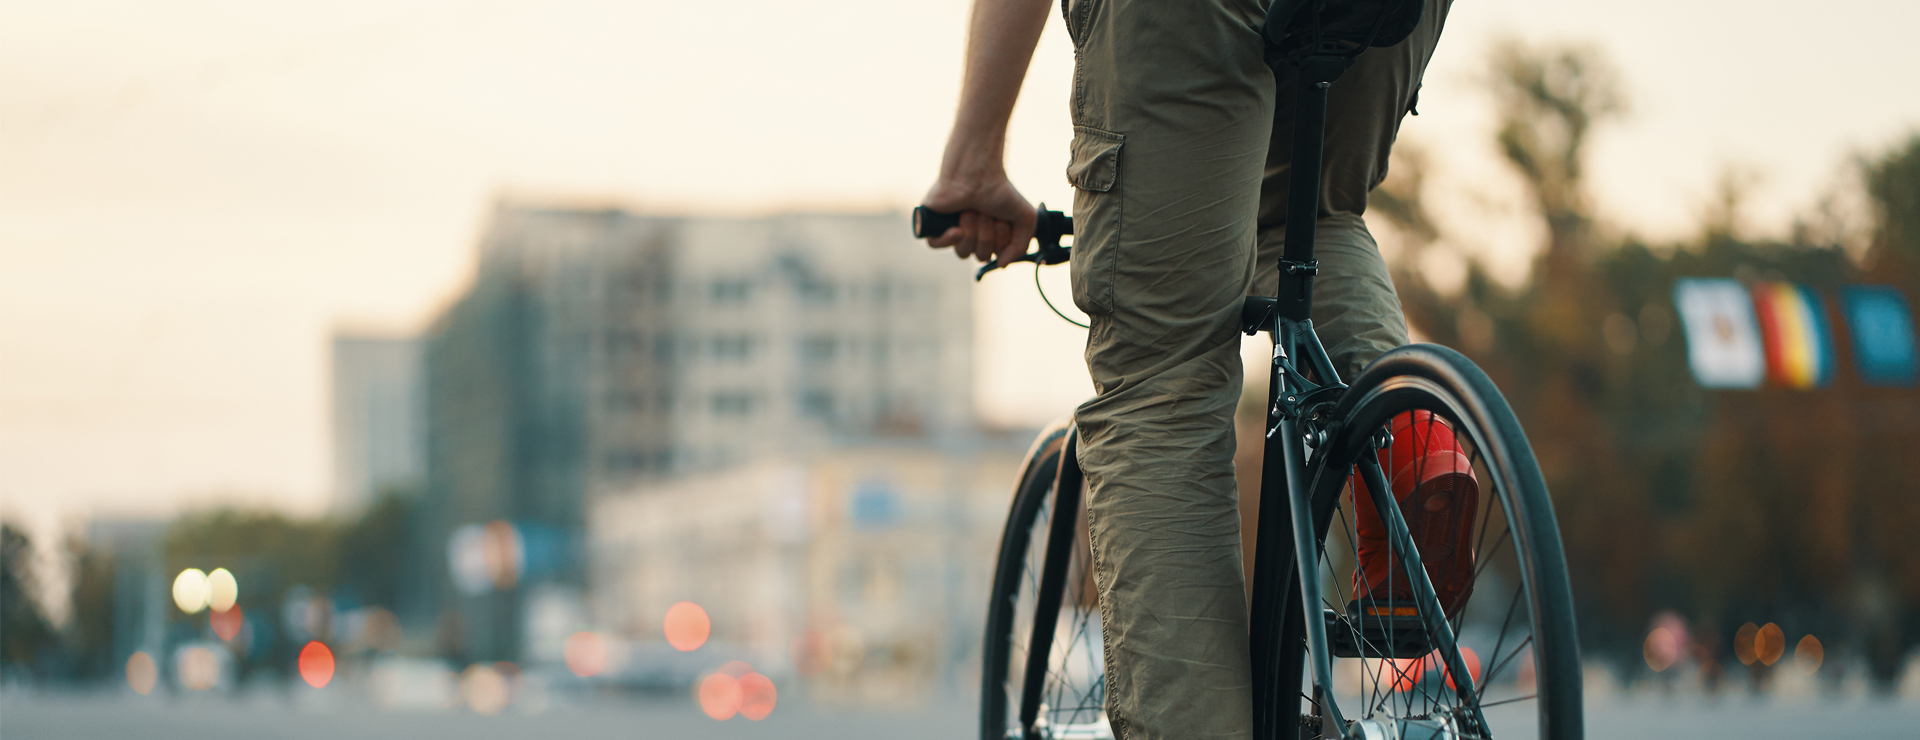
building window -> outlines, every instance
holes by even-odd
[[[726,335],[712,338],[711,349],[713,357],[719,360],[736,362],[750,359],[754,349],[755,342],[753,337],[745,335]]]
[[[643,411],[647,405],[645,401],[646,394],[638,391],[628,390],[611,391],[607,397],[607,408],[616,413],[638,413]]]
[[[799,287],[800,296],[804,302],[817,305],[828,305],[834,302],[837,296],[837,290],[833,283],[816,279],[809,279],[802,282]]]
[[[649,469],[650,457],[645,451],[634,449],[613,451],[607,454],[606,461],[606,467],[611,471],[617,473],[632,473]]]
[[[639,356],[644,354],[646,346],[645,338],[640,332],[629,330],[615,330],[606,333],[607,348],[614,354],[624,356]]]
[[[816,335],[804,338],[801,343],[801,356],[803,360],[810,362],[824,362],[831,361],[835,356],[838,349],[836,339],[828,335]]]
[[[710,288],[710,295],[713,302],[717,304],[743,304],[751,300],[752,294],[752,284],[750,280],[744,279],[717,279],[712,282]]]
[[[712,405],[713,411],[717,416],[730,417],[742,417],[751,415],[754,411],[756,406],[756,399],[752,393],[741,391],[727,391],[715,393],[712,398]]]
[[[834,416],[834,396],[830,391],[818,389],[810,389],[802,393],[801,402],[802,412],[805,417],[821,420],[832,420]]]

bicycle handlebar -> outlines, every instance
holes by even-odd
[[[1013,262],[1031,261],[1043,265],[1052,265],[1069,261],[1071,248],[1059,244],[1061,237],[1073,234],[1073,218],[1059,211],[1049,211],[1042,202],[1038,208],[1034,239],[1039,242],[1039,249],[1016,258]],[[919,205],[912,212],[912,225],[915,238],[927,239],[938,236],[959,225],[960,214],[938,212]],[[997,257],[976,271],[976,282],[987,273],[1004,266]]]

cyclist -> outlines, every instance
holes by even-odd
[[[1069,180],[1074,186],[1073,300],[1091,319],[1085,357],[1098,395],[1075,411],[1080,461],[1091,489],[1087,508],[1102,615],[1108,721],[1122,740],[1250,736],[1251,726],[1248,623],[1233,467],[1233,414],[1243,384],[1237,327],[1244,295],[1275,291],[1288,188],[1294,69],[1264,56],[1261,0],[1067,0],[1062,7],[1076,53]],[[1406,325],[1383,260],[1362,219],[1369,191],[1384,179],[1390,149],[1403,115],[1411,110],[1451,0],[1429,0],[1417,29],[1395,46],[1371,49],[1331,88],[1315,253],[1321,265],[1311,312],[1338,371],[1351,379],[1374,358],[1407,341]],[[1009,260],[1025,251],[1037,214],[1008,180],[1002,162],[1007,122],[1050,7],[1050,0],[975,0],[970,20],[960,104],[938,176],[922,205],[962,215],[960,225],[928,241],[966,258]],[[1461,522],[1469,528],[1478,491],[1448,428],[1429,417],[1402,417],[1390,425],[1395,444],[1382,451],[1401,503],[1445,604],[1456,604],[1470,572]],[[1392,565],[1377,516],[1361,495],[1355,509],[1362,550],[1353,591],[1386,603],[1407,593],[1385,586]]]

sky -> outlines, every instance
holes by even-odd
[[[654,212],[752,215],[791,209],[906,209],[929,185],[957,94],[966,0],[705,3],[587,0],[286,0],[70,0],[0,5],[0,509],[35,516],[162,515],[187,507],[229,502],[317,513],[328,501],[326,338],[336,326],[413,333],[457,292],[473,271],[473,240],[499,198],[588,199]],[[1754,232],[1777,232],[1843,179],[1843,164],[1920,129],[1920,46],[1861,30],[1920,28],[1920,4],[1895,0],[1806,3],[1468,0],[1455,6],[1414,117],[1401,134],[1430,152],[1448,246],[1430,267],[1443,279],[1469,253],[1518,280],[1540,230],[1519,211],[1517,185],[1492,154],[1484,68],[1494,40],[1594,44],[1615,61],[1630,97],[1631,114],[1595,133],[1590,176],[1600,212],[1612,227],[1660,240],[1690,234],[1719,174],[1731,165],[1759,174],[1748,212]],[[1024,270],[991,277],[978,288],[980,411],[997,422],[1029,425],[1066,412],[1089,391],[1081,362],[1082,334],[1047,313]],[[1010,132],[1009,171],[1028,197],[1064,207],[1071,50],[1056,19],[1044,35]],[[1045,276],[1052,295],[1067,296],[1064,269]]]

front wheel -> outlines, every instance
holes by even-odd
[[[1302,706],[1301,738],[1329,737],[1361,730],[1362,736],[1492,738],[1524,737],[1575,740],[1583,736],[1580,664],[1567,570],[1552,503],[1532,451],[1513,412],[1485,374],[1459,353],[1437,345],[1413,345],[1390,352],[1370,366],[1323,419],[1327,433],[1312,454],[1308,487],[1315,505],[1320,602],[1305,609],[1301,617],[1324,620],[1329,656],[1303,656],[1304,640],[1281,646],[1284,666],[1331,659],[1331,686],[1310,679],[1303,695],[1282,694],[1281,702]],[[1435,434],[1451,434],[1460,450],[1476,484],[1461,484],[1458,476],[1422,487],[1417,482],[1440,480],[1423,468],[1433,457],[1427,448],[1408,460],[1406,435],[1435,440]],[[1371,502],[1393,500],[1364,493],[1366,513],[1353,500],[1369,461],[1377,461],[1384,490],[1393,490],[1412,535],[1383,541]],[[1378,568],[1382,542],[1418,551],[1438,591],[1409,596],[1410,573],[1397,558],[1390,569]],[[1347,720],[1364,725],[1347,730],[1322,720],[1319,703],[1330,695]],[[1358,576],[1364,541],[1375,568]],[[1456,648],[1443,652],[1443,632],[1450,632]],[[1278,686],[1301,685],[1300,677],[1280,677]],[[1456,666],[1472,678],[1456,682]]]
[[[1104,670],[1099,611],[1089,564],[1091,560],[1082,499],[1082,480],[1074,460],[1074,439],[1064,423],[1042,435],[1028,456],[1003,535],[993,581],[983,652],[981,740],[1112,740],[1104,712]]]

